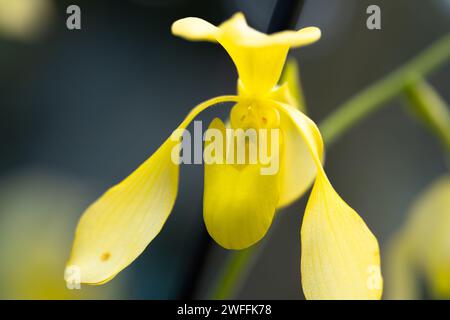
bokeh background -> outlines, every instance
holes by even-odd
[[[27,298],[135,298],[139,299],[204,298],[228,253],[206,238],[202,215],[203,169],[200,165],[182,166],[179,194],[175,207],[162,232],[139,258],[107,285],[68,292],[62,277],[77,220],[85,207],[110,186],[117,183],[155,151],[193,106],[213,96],[235,93],[236,71],[224,49],[209,43],[191,43],[172,36],[169,27],[174,20],[187,16],[197,16],[218,24],[239,10],[244,12],[250,25],[260,30],[266,30],[274,6],[275,0],[210,1],[206,0],[114,0],[55,1],[31,0],[47,4],[29,11],[28,16],[16,18],[0,13],[0,299]],[[402,64],[450,30],[450,1],[442,0],[421,1],[307,0],[298,22],[298,27],[315,25],[322,29],[323,38],[315,45],[290,52],[298,60],[309,114],[318,123],[349,97]],[[336,189],[362,216],[379,240],[383,257],[389,239],[404,222],[410,205],[424,187],[447,170],[438,140],[405,112],[403,100],[399,97],[348,132],[327,151],[326,170]],[[299,270],[300,250],[300,226],[306,200],[302,199],[278,214],[278,221],[264,241],[264,250],[255,263],[236,298],[252,299],[302,299]],[[448,64],[427,78],[446,101],[450,101],[450,70]],[[374,3],[381,7],[382,30],[373,31],[366,29],[366,7]],[[79,4],[82,14],[82,29],[71,31],[66,28],[66,8],[71,4]],[[208,121],[218,114],[212,110],[201,115],[200,119]],[[19,25],[16,29],[7,26],[1,19],[12,20]],[[228,107],[219,114],[225,118]]]

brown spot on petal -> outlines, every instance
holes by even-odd
[[[104,262],[110,259],[111,255],[109,252],[106,252],[102,254],[100,258],[100,260]]]

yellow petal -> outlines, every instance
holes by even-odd
[[[386,295],[388,299],[421,299],[421,280],[425,280],[427,291],[435,297],[441,299],[450,299],[450,242],[449,238],[450,230],[450,175],[444,175],[432,183],[413,203],[407,222],[389,243],[386,267],[388,277]]]
[[[283,31],[272,34],[267,36],[262,39],[255,38],[251,39],[253,44],[258,46],[273,45],[286,45],[290,47],[296,47],[305,46],[313,43],[320,39],[321,35],[320,29],[316,27],[307,27],[296,31]]]
[[[33,0],[0,0],[0,35],[10,36],[22,40],[31,40],[43,33],[48,26],[53,16],[53,3],[48,0],[41,0],[37,1]]]
[[[418,269],[417,268],[417,262],[414,258],[414,248],[411,244],[410,240],[405,233],[399,232],[388,243],[384,260],[385,268],[386,285],[384,297],[388,300],[413,300],[420,299],[420,294],[421,290],[418,279],[416,279]]]
[[[302,252],[301,268],[303,289],[306,298],[311,299],[380,299],[382,291],[382,281],[380,271],[380,259],[377,241],[358,214],[343,201],[337,194],[324,176],[319,174],[314,185],[305,213],[301,230]]]
[[[207,164],[205,159],[204,206],[204,219],[208,232],[215,241],[223,247],[229,249],[244,249],[259,241],[267,232],[271,224],[275,212],[275,208],[278,201],[278,175],[261,175],[261,164],[246,164],[242,165],[226,164],[216,164]],[[219,129],[225,138],[225,126],[219,119],[215,119],[210,125],[210,129]]]
[[[441,299],[450,299],[450,207],[450,176],[444,176],[436,182],[428,192],[427,199],[422,200],[421,208],[419,207],[415,210],[425,210],[429,212],[435,212],[435,228],[432,234],[428,235],[426,239],[430,239],[426,259],[426,277],[430,280],[432,289],[435,296]]]
[[[82,283],[100,284],[109,280],[133,261],[158,234],[170,213],[175,201],[178,185],[178,165],[172,160],[172,154],[179,154],[172,149],[179,150],[180,145],[179,141],[168,138],[158,150],[135,171],[123,181],[110,189],[87,209],[81,218],[77,228],[71,256],[67,265],[70,270],[79,269]],[[222,96],[204,102],[192,110],[178,128],[183,129],[202,111],[212,105],[228,101],[237,101],[235,96]]]
[[[281,160],[280,183],[280,199],[278,207],[283,207],[290,204],[304,194],[310,187],[316,176],[317,169],[309,147],[303,138],[294,122],[285,114],[281,113],[281,129],[283,136],[283,156]],[[322,139],[314,139],[313,141],[316,152],[322,163],[324,159],[324,153]],[[305,129],[311,137],[317,129],[315,125],[312,121],[305,117],[306,124]]]
[[[280,202],[277,207],[283,207],[288,205],[303,195],[310,187],[316,175],[317,169],[308,146],[299,132],[297,126],[290,117],[282,113],[281,116],[281,128],[283,136],[283,153],[280,177]],[[299,101],[303,101],[301,95],[301,89],[298,76],[298,68],[295,60],[291,60],[286,66],[282,80],[283,84],[275,90],[271,92],[271,98],[287,105],[294,105],[297,109],[302,110],[302,108]],[[324,159],[322,138],[311,140],[314,144],[321,162],[323,163]],[[310,135],[317,130],[316,125],[310,119],[306,118],[307,125],[304,129],[308,131]]]
[[[280,177],[280,202],[278,207],[283,207],[289,205],[296,200],[306,192],[312,184],[316,175],[317,169],[308,147],[298,130],[296,125],[290,118],[281,113],[281,128],[283,136],[283,153]],[[305,109],[302,94],[297,63],[292,59],[286,64],[281,81],[282,85],[271,92],[270,98],[282,103],[293,106],[302,111]],[[317,150],[321,161],[323,164],[323,145],[321,139],[317,139]],[[307,126],[306,130],[313,132],[313,128]],[[314,123],[308,119],[312,127],[316,127]]]
[[[210,23],[202,19],[194,17],[189,17],[178,20],[172,24],[171,30],[173,34],[184,38],[193,41],[214,41],[216,40],[215,36],[217,32],[218,28]]]
[[[301,111],[306,114],[306,109],[300,77],[299,67],[295,59],[289,59],[284,69],[280,80],[281,88],[286,86],[286,90],[281,90],[285,92],[283,97],[273,99],[298,108]]]
[[[186,18],[175,22],[172,27],[173,34],[191,40],[202,40],[211,41],[214,39],[224,47],[234,62],[246,93],[249,95],[263,95],[268,94],[271,89],[275,87],[280,77],[289,48],[306,45],[317,41],[320,37],[320,29],[313,27],[305,28],[298,31],[285,31],[269,35],[260,32],[248,26],[243,13],[238,13],[217,27],[216,27],[198,18]]]
[[[426,190],[414,203],[411,210],[411,217],[406,226],[404,232],[406,233],[408,242],[413,248],[413,258],[419,268],[423,271],[432,292],[436,297],[447,299],[450,297],[450,197],[450,175],[445,175],[434,182]]]
[[[306,208],[301,231],[302,256],[301,263],[302,285],[306,299],[380,299],[382,291],[382,281],[380,267],[379,247],[377,241],[358,214],[342,200],[331,185],[322,167],[318,153],[317,140],[321,140],[320,133],[316,127],[311,125],[310,120],[299,111],[286,105],[278,104],[280,110],[290,116],[297,126],[310,150],[318,170],[317,177]]]

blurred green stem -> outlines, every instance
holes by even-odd
[[[410,61],[404,65],[368,87],[340,106],[319,125],[326,146],[333,143],[354,125],[359,122],[384,105],[389,100],[406,90],[418,76],[423,76],[447,62],[450,57],[450,33],[433,44]],[[216,285],[210,295],[211,299],[227,299],[233,297],[249,270],[252,263],[257,257],[263,246],[256,245],[244,250],[231,252]],[[430,121],[436,121],[436,128],[444,141],[448,142],[448,132],[444,132],[448,124],[444,125],[440,123],[436,111],[426,115]],[[417,102],[423,100],[414,94]],[[421,109],[427,107],[423,104]]]
[[[245,278],[246,274],[250,269],[252,263],[255,259],[259,250],[260,245],[256,245],[247,249],[236,251],[231,252],[227,262],[224,268],[224,271],[217,286],[211,296],[212,299],[222,300],[227,299],[233,296],[239,288],[238,286],[242,284],[241,279]]]
[[[340,106],[329,116],[321,123],[320,127],[322,135],[327,144],[331,144],[354,125],[378,109],[385,105],[385,103],[400,93],[401,93],[410,82],[411,77],[423,76],[447,62],[450,56],[450,33],[433,44],[428,48],[404,65],[368,87],[354,96],[349,100]]]
[[[439,138],[448,156],[450,155],[450,111],[449,107],[436,91],[423,79],[420,78],[416,81],[415,81],[406,87],[404,92],[407,98],[408,104],[417,117]]]

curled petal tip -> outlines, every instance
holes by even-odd
[[[176,21],[172,24],[171,29],[172,34],[190,40],[207,40],[211,41],[215,40],[215,34],[217,30],[217,27],[206,21],[202,19],[195,17],[187,17]]]

